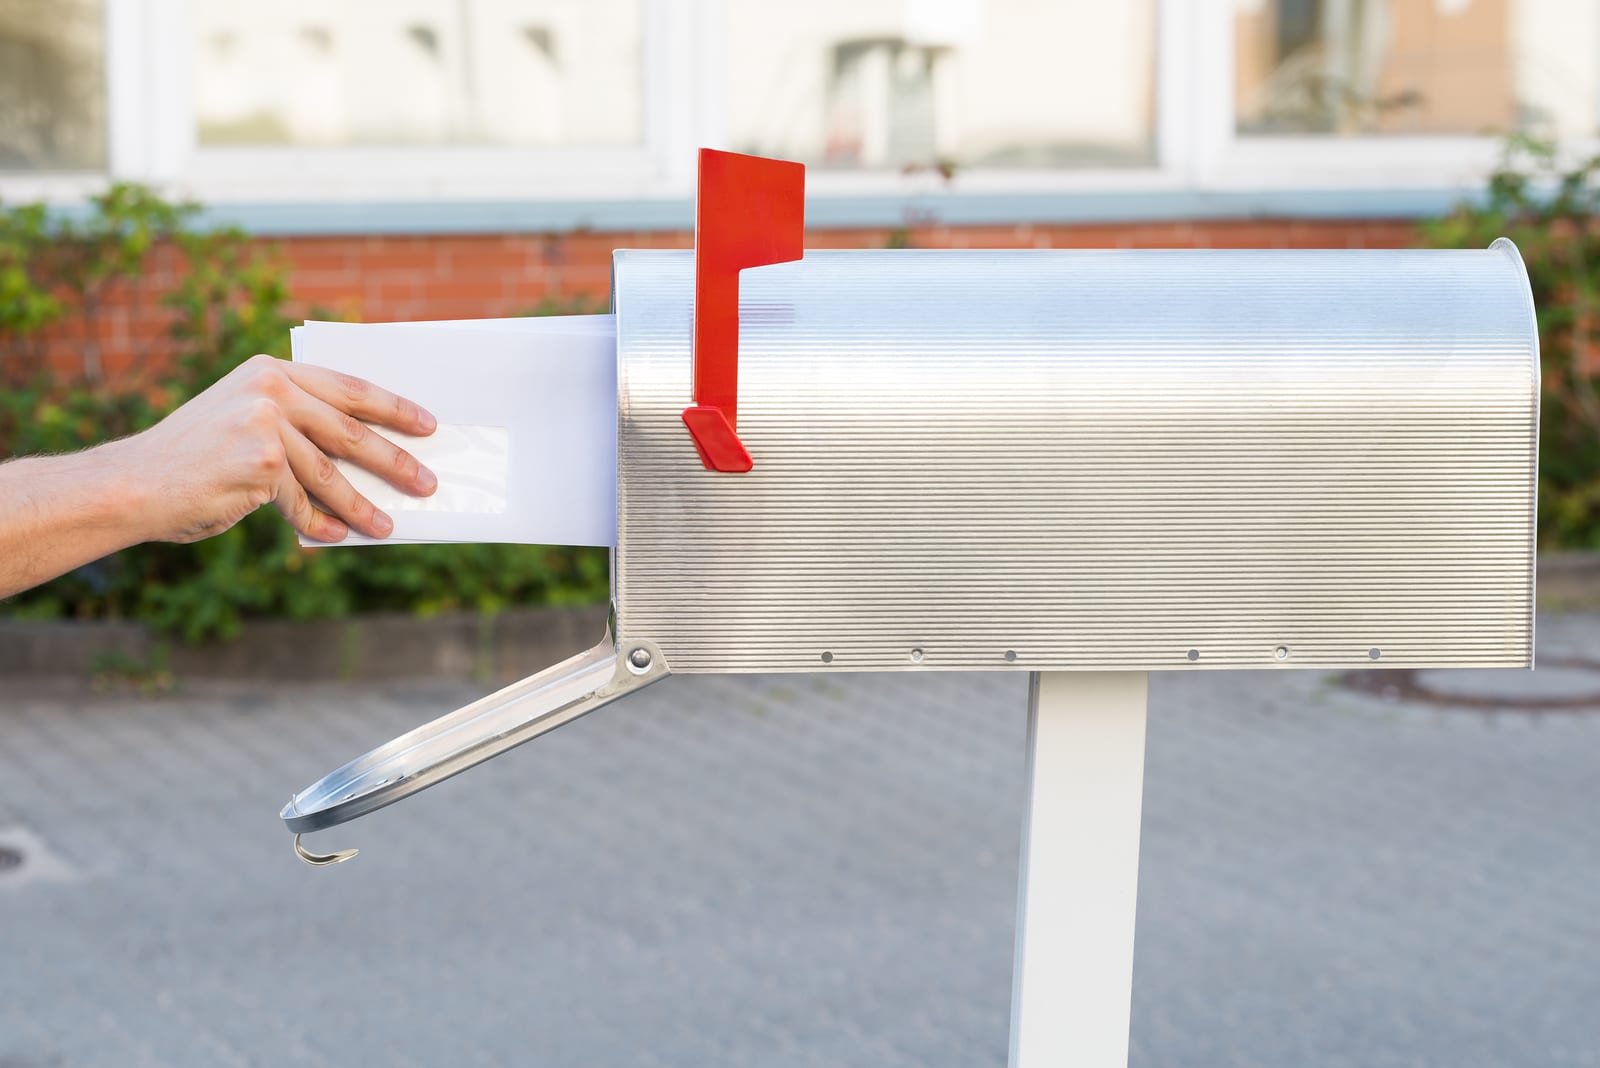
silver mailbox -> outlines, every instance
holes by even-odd
[[[755,461],[746,474],[707,471],[685,433],[695,292],[693,253],[620,251],[613,262],[618,341],[618,532],[613,560],[614,632],[594,649],[373,750],[295,797],[282,816],[296,833],[330,826],[389,803],[669,673],[890,670],[1173,670],[1532,665],[1539,362],[1535,320],[1526,274],[1515,248],[1503,239],[1486,251],[873,251],[808,253],[801,261],[743,271],[739,307],[739,434]]]
[[[894,251],[809,253],[803,261],[744,271],[741,299],[739,432],[756,463],[745,475],[708,473],[685,443],[680,413],[688,393],[694,260],[688,252],[617,252],[613,268],[619,356],[618,538],[614,566],[617,638],[653,641],[674,671],[1181,669],[1263,667],[1530,665],[1539,369],[1534,314],[1523,265],[1509,241],[1485,251],[1345,252],[1093,251]]]

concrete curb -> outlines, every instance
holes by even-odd
[[[193,646],[155,636],[141,624],[113,622],[33,622],[0,620],[0,687],[5,680],[167,675],[182,679],[299,680],[373,680],[462,678],[487,683],[515,680],[595,644],[605,633],[607,607],[588,607],[511,609],[494,616],[460,613],[427,618],[384,615],[306,622],[266,621],[247,623],[238,640]]]
[[[490,683],[513,681],[593,645],[605,633],[606,606],[511,609],[492,617],[461,613],[428,618],[388,615],[308,622],[266,621],[247,624],[237,641],[192,646],[155,637],[141,624],[0,621],[0,680],[43,679],[87,680],[95,676],[145,676],[162,673],[181,679],[219,679],[296,681],[430,679],[458,678]],[[1544,554],[1539,561],[1538,600],[1542,611],[1600,610],[1600,553]]]

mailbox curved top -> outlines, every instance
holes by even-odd
[[[748,474],[705,471],[680,418],[691,389],[692,253],[619,251],[613,263],[619,363],[618,538],[614,559],[617,641],[651,641],[674,671],[1178,669],[1531,664],[1539,374],[1537,334],[1526,272],[1509,241],[1481,251],[812,251],[801,261],[743,271],[740,302],[738,431],[756,463]]]

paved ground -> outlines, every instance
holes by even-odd
[[[1000,1065],[1005,1063],[1025,692],[1021,675],[675,679],[312,845],[363,847],[359,861],[320,871],[296,863],[274,813],[289,794],[343,759],[471,696],[466,686],[199,692],[159,701],[32,697],[0,678],[0,842],[22,847],[26,861],[0,878],[0,1067],[117,1065]],[[1490,714],[1355,695],[1320,675],[1164,675],[1152,685],[1133,1030],[1134,1065],[1600,1065],[1600,711]],[[1600,617],[1544,619],[1541,656],[1600,651]],[[1544,688],[1600,690],[1600,675],[1568,672]],[[1506,684],[1504,677],[1444,679],[1460,693]]]

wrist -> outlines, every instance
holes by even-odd
[[[151,485],[151,473],[157,469],[149,460],[140,458],[141,434],[96,446],[76,456],[93,474],[89,480],[94,498],[88,505],[95,522],[115,533],[124,546],[160,539],[165,533],[159,517],[159,496]]]

